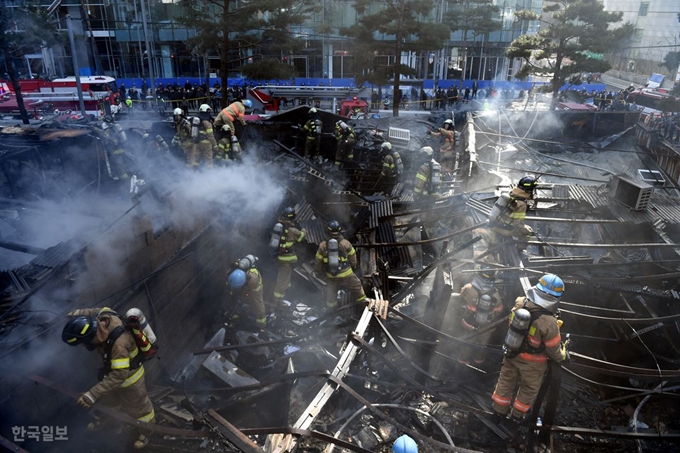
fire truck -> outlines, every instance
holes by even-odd
[[[275,112],[280,110],[282,106],[289,103],[294,104],[304,104],[313,105],[319,107],[322,100],[331,104],[333,109],[337,108],[337,103],[359,93],[359,89],[355,87],[308,86],[285,86],[263,85],[250,89],[251,96],[264,105],[265,112]]]
[[[68,111],[76,111],[80,110],[75,76],[50,80],[36,79],[23,79],[19,81],[25,106],[29,113],[35,114],[57,111],[61,112]],[[107,76],[86,76],[80,78],[86,112],[90,114],[98,114],[104,100],[108,100],[111,104],[115,104],[118,97],[118,87],[115,79]],[[0,96],[0,114],[18,114],[19,110],[13,86],[8,80],[0,80],[0,86],[3,92]]]

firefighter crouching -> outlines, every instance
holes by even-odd
[[[220,127],[220,138],[218,142],[218,149],[216,157],[217,160],[225,163],[234,162],[242,162],[242,151],[237,137],[232,127],[227,124]]]
[[[221,110],[215,119],[214,124],[215,129],[222,130],[222,125],[228,125],[232,131],[235,131],[234,120],[238,120],[244,127],[247,124],[244,117],[246,108],[252,108],[252,101],[248,100],[241,101],[235,101],[228,106]]]
[[[108,406],[122,406],[123,411],[135,419],[149,423],[155,423],[155,413],[151,402],[147,394],[144,377],[143,356],[150,354],[151,346],[141,351],[131,332],[117,313],[109,308],[78,309],[69,313],[70,318],[62,332],[62,340],[72,346],[83,344],[90,350],[96,349],[104,360],[104,366],[99,373],[100,381],[79,397],[78,404],[84,408],[88,408],[102,398],[102,403]],[[142,449],[149,441],[148,432],[142,431],[133,448]],[[88,430],[97,430],[100,426],[99,421],[88,424]]]
[[[297,262],[298,258],[294,248],[296,243],[300,242],[305,238],[306,232],[305,228],[299,229],[295,221],[296,214],[293,207],[285,207],[281,213],[273,229],[270,243],[270,247],[275,254],[278,265],[278,274],[276,284],[273,291],[273,297],[277,307],[281,304],[285,298],[286,292],[291,285],[291,279],[293,268],[293,264]]]
[[[320,150],[322,127],[322,123],[318,116],[317,108],[312,107],[309,111],[309,115],[308,120],[302,128],[306,134],[306,138],[304,152],[304,156],[319,164],[321,163]]]
[[[426,155],[427,159],[419,168],[416,175],[414,183],[414,193],[417,201],[435,201],[440,194],[441,186],[441,167],[437,161],[432,158],[433,154],[433,149],[428,146],[421,148],[420,152]]]
[[[515,302],[508,332],[504,346],[506,352],[498,382],[492,396],[494,413],[501,417],[505,417],[512,411],[510,420],[519,424],[530,409],[539,391],[550,359],[560,363],[567,358],[566,346],[561,344],[561,336],[556,316],[559,302],[564,290],[564,285],[561,279],[553,274],[545,274],[536,285],[528,290],[526,297],[518,297]],[[511,408],[512,396],[519,379],[519,388]]]
[[[499,318],[503,311],[503,307],[499,292],[495,285],[495,272],[486,265],[482,265],[480,271],[475,274],[472,281],[461,288],[460,294],[465,304],[461,323],[464,331],[468,332],[482,328]],[[476,365],[481,365],[486,359],[486,349],[473,349],[464,345],[460,352],[458,362],[469,365],[471,358]],[[494,330],[490,330],[474,337],[473,342],[483,345],[488,345]]]
[[[263,287],[262,278],[259,270],[255,267],[257,260],[253,255],[248,255],[234,263],[233,268],[228,277],[227,283],[232,289],[232,293],[238,296],[241,302],[247,302],[254,317],[257,327],[262,331],[266,328],[267,324],[266,312],[263,297]],[[236,314],[232,319],[238,317]]]
[[[365,301],[367,298],[360,280],[354,273],[357,263],[356,252],[351,243],[342,236],[342,229],[338,221],[332,220],[328,225],[327,229],[332,239],[321,242],[317,251],[315,273],[325,272],[327,285],[326,294],[326,304],[329,309],[337,308],[337,293],[340,288],[348,289],[356,302]]]

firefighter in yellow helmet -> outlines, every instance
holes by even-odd
[[[532,176],[525,176],[519,180],[518,185],[511,190],[510,193],[503,193],[496,202],[489,216],[489,225],[490,229],[489,248],[495,247],[499,244],[506,238],[515,237],[526,238],[534,234],[533,229],[529,226],[525,225],[524,222],[528,208],[528,202],[533,198],[535,190],[538,184],[537,180]]]
[[[283,231],[280,237],[276,253],[276,257],[278,264],[278,274],[276,284],[273,291],[273,297],[277,307],[281,304],[285,297],[286,292],[291,285],[291,279],[293,268],[293,264],[298,261],[298,257],[295,251],[295,244],[301,242],[305,238],[306,232],[305,228],[299,229],[295,221],[296,214],[293,207],[285,207],[279,216],[278,221],[283,227]]]
[[[327,228],[332,239],[321,242],[317,251],[315,271],[318,274],[325,272],[327,284],[326,298],[327,308],[332,309],[337,308],[337,294],[339,289],[343,288],[349,290],[356,303],[367,299],[360,279],[355,275],[354,270],[357,266],[356,252],[350,242],[343,237],[341,227],[338,221],[332,219]]]
[[[62,340],[72,346],[83,344],[90,350],[97,350],[104,360],[104,366],[100,371],[99,382],[78,398],[78,404],[87,409],[100,399],[105,406],[121,406],[124,412],[142,422],[155,423],[155,412],[146,390],[141,354],[135,341],[118,314],[108,307],[75,310],[69,313],[69,319],[62,332]],[[140,434],[133,447],[140,450],[149,442],[148,432],[140,429]],[[95,430],[100,427],[99,422],[88,424],[88,430]]]
[[[527,291],[526,297],[517,297],[511,317],[510,326],[504,345],[506,353],[498,381],[492,396],[494,412],[502,418],[511,413],[510,420],[518,424],[530,409],[540,389],[548,364],[548,360],[559,362],[566,360],[568,356],[566,346],[561,343],[561,336],[557,317],[559,301],[564,291],[564,282],[555,274],[546,274],[539,279],[538,283]],[[519,388],[513,402],[512,396],[519,381]]]

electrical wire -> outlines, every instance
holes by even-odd
[[[447,441],[452,447],[455,447],[454,442],[445,428],[433,415],[420,409],[398,404],[384,403],[373,403],[372,407],[382,407],[393,408],[412,411],[430,418],[437,427],[441,430]],[[366,410],[368,406],[363,406],[351,415],[348,419],[336,432],[333,437],[338,438],[345,429],[355,418]],[[332,453],[335,447],[335,444],[331,444],[327,452],[328,453]]]

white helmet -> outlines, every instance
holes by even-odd
[[[386,141],[381,144],[381,149],[384,150],[390,150],[392,149],[392,145],[391,143]]]
[[[201,112],[203,113],[212,111],[212,108],[207,104],[201,104],[199,107],[199,112]]]
[[[226,124],[221,127],[221,130],[225,132],[229,132],[231,131],[231,127],[228,125]]]
[[[425,153],[429,156],[432,156],[434,151],[433,152],[433,148],[429,146],[425,146],[420,149],[420,152],[424,152]]]
[[[448,124],[453,125],[453,121],[452,119],[448,119],[444,121],[444,124]]]
[[[317,113],[317,109],[315,107],[311,107],[313,108],[310,108],[308,113],[310,114],[314,114]]]
[[[184,114],[183,110],[180,108],[175,108],[173,112],[173,115],[178,115],[180,116]]]

